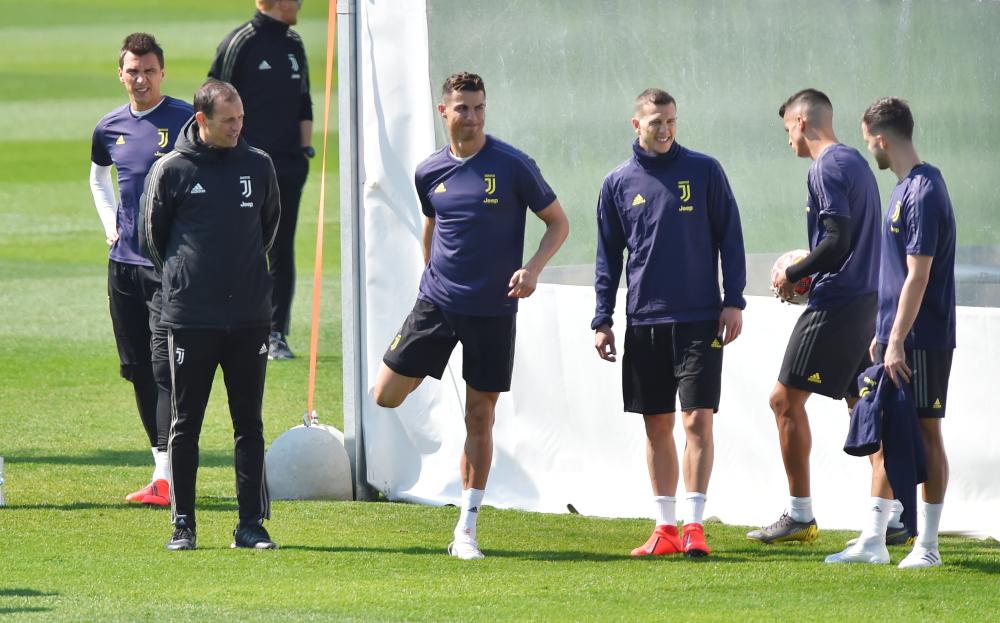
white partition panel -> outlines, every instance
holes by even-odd
[[[358,66],[361,167],[361,325],[362,413],[368,482],[391,499],[434,504],[457,503],[460,493],[458,462],[464,439],[463,416],[465,386],[461,378],[461,351],[457,350],[442,380],[427,379],[400,409],[377,408],[370,392],[382,354],[413,303],[422,266],[420,243],[421,215],[412,184],[414,167],[434,149],[435,116],[428,72],[427,33],[424,2],[360,1]],[[570,505],[583,514],[610,517],[649,517],[649,492],[641,417],[621,411],[620,367],[597,358],[589,325],[595,301],[591,287],[544,284],[520,306],[513,388],[498,402],[494,463],[485,502],[489,506],[565,513]],[[756,525],[773,521],[787,503],[786,487],[773,418],[767,404],[788,335],[800,310],[763,297],[749,297],[743,336],[726,349],[721,409],[715,420],[716,460],[706,511],[728,523]],[[992,387],[1000,373],[995,349],[1000,340],[1000,310],[960,307],[957,350],[944,430],[951,459],[952,477],[941,528],[1000,535],[1000,482],[998,478],[1000,425]],[[821,527],[857,528],[865,515],[869,473],[867,460],[850,457],[841,451],[848,423],[845,404],[816,396],[808,404],[814,439],[812,462],[814,504]],[[676,433],[679,448],[684,446],[679,422]]]

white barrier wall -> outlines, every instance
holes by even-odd
[[[464,394],[459,347],[441,382],[429,378],[400,409],[388,410],[375,405],[370,391],[382,354],[413,303],[422,266],[420,244],[421,215],[411,182],[416,164],[433,151],[435,117],[428,76],[424,2],[401,3],[359,3],[359,73],[362,138],[363,314],[361,351],[364,361],[362,412],[368,481],[391,499],[436,504],[456,503],[459,499],[458,461],[464,440],[463,416]],[[592,288],[544,284],[520,306],[513,390],[501,397],[497,410],[494,463],[485,503],[496,507],[565,513],[569,504],[583,514],[611,517],[649,517],[649,491],[641,417],[621,411],[620,367],[597,358],[589,325],[595,301]],[[750,297],[742,336],[726,349],[721,409],[716,419],[716,461],[706,511],[728,523],[758,525],[772,522],[787,504],[786,487],[774,423],[767,402],[790,330],[800,310],[768,298]],[[1000,423],[990,387],[1000,372],[995,354],[1000,338],[1000,309],[960,308],[957,350],[944,430],[953,473],[941,529],[1000,535],[1000,482],[998,478]],[[828,528],[858,528],[866,514],[869,471],[867,461],[841,452],[848,422],[845,404],[815,396],[808,404],[813,433],[813,498],[819,524]],[[677,424],[678,447],[683,447],[683,434]]]

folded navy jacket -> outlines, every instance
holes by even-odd
[[[882,447],[886,474],[895,496],[903,505],[902,522],[912,536],[917,535],[916,500],[916,486],[926,481],[927,476],[926,453],[919,424],[911,383],[904,382],[898,388],[885,372],[881,363],[866,369],[857,379],[861,397],[852,410],[849,429],[844,451],[854,456],[868,456]]]

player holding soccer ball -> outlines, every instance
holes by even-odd
[[[954,268],[956,236],[955,217],[943,177],[936,167],[921,161],[912,143],[913,116],[906,102],[892,97],[878,100],[867,109],[862,120],[862,134],[880,169],[891,169],[899,180],[890,198],[882,231],[881,273],[875,338],[871,342],[872,359],[883,362],[886,373],[896,384],[912,382],[921,431],[927,454],[927,480],[923,486],[924,509],[920,532],[912,551],[900,563],[899,568],[925,568],[942,564],[938,548],[938,529],[948,478],[948,464],[940,427],[945,413],[953,351],[956,345]],[[855,543],[842,552],[827,557],[827,562],[889,563],[886,514],[873,511],[892,503],[893,493],[887,479],[881,451],[874,456],[872,483],[872,518]]]
[[[854,379],[869,364],[868,347],[874,329],[878,275],[880,202],[876,180],[864,157],[858,151],[839,143],[833,131],[833,108],[828,96],[813,88],[794,93],[779,109],[791,149],[797,156],[814,160],[807,177],[808,196],[806,210],[810,254],[777,274],[773,286],[781,299],[791,299],[798,280],[813,274],[808,304],[795,326],[786,349],[779,377],[770,397],[791,497],[788,512],[771,525],[747,533],[748,538],[766,543],[790,541],[812,542],[819,535],[811,503],[809,460],[812,441],[805,404],[814,392],[839,400],[846,398],[849,408],[858,399]]]
[[[722,167],[714,158],[684,148],[676,142],[677,107],[674,98],[661,89],[647,89],[636,98],[632,125],[637,136],[630,158],[605,177],[598,203],[598,244],[595,281],[597,305],[591,328],[595,330],[595,346],[601,359],[614,362],[617,356],[612,320],[626,248],[627,303],[622,376],[624,411],[643,414],[646,433],[647,465],[652,487],[656,527],[646,543],[631,552],[633,556],[680,554],[698,558],[710,554],[702,523],[708,485],[714,461],[713,418],[720,402],[723,347],[738,337],[742,328],[743,291],[746,281],[745,254],[738,208]],[[686,439],[683,460],[686,495],[682,536],[677,533],[675,500],[679,468],[673,433],[678,393]],[[718,275],[721,257],[724,297],[720,293]]]

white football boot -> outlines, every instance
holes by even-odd
[[[467,533],[459,534],[455,533],[453,542],[449,544],[447,552],[452,556],[464,560],[479,560],[485,557],[478,547],[477,541]]]
[[[827,556],[825,562],[831,564],[848,563],[889,564],[890,555],[883,539],[867,539],[861,540],[838,553]]]
[[[942,565],[940,553],[936,547],[928,548],[917,543],[909,554],[899,563],[898,568],[903,569],[928,568]]]

